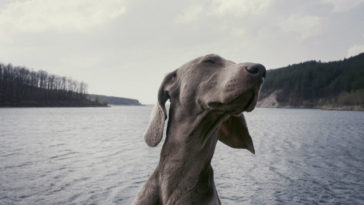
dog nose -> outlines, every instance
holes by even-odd
[[[250,73],[256,75],[261,75],[262,77],[266,77],[266,71],[265,67],[261,64],[250,64],[246,66],[245,65],[245,69]]]

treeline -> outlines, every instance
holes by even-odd
[[[141,104],[137,99],[133,99],[121,97],[109,96],[102,95],[88,94],[87,97],[93,101],[102,102],[106,102],[111,105],[141,105]]]
[[[86,95],[87,93],[87,84],[75,81],[66,77],[49,74],[45,71],[32,71],[24,67],[12,66],[11,64],[5,65],[0,63],[0,106],[97,106],[101,103],[96,103],[89,100]]]
[[[264,99],[272,94],[276,94],[276,99],[281,106],[306,107],[321,107],[326,105],[334,107],[337,106],[359,106],[364,108],[364,53],[344,60],[325,63],[315,61],[311,61],[292,65],[285,67],[268,71],[267,76],[261,91],[261,95],[260,99]]]

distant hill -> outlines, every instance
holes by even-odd
[[[258,106],[263,107],[288,107],[311,108],[334,109],[364,110],[364,52],[359,55],[343,60],[324,63],[315,61],[310,61],[292,65],[272,70],[268,70],[266,78],[262,88]]]
[[[102,95],[88,94],[88,98],[93,101],[110,104],[113,105],[141,105],[141,104],[138,100],[134,99],[120,97],[108,96]]]
[[[87,92],[87,84],[78,82],[62,76],[50,74],[45,71],[33,71],[24,67],[0,64],[0,107],[78,107],[101,106],[108,106],[105,104],[89,100],[86,96]]]

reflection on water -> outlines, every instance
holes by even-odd
[[[156,148],[148,148],[143,140],[143,133],[148,123],[151,107],[113,107],[111,108],[24,108],[0,109],[0,204],[130,204],[157,164],[161,145]],[[255,146],[256,156],[245,150],[232,149],[219,142],[212,163],[215,173],[215,182],[222,204],[314,204],[319,203],[336,204],[364,204],[364,112],[281,109],[257,109],[253,112],[245,114]]]

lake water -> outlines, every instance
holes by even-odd
[[[140,107],[80,108],[4,108],[0,110],[0,204],[131,204],[140,188],[157,165],[161,145],[155,148],[150,148],[143,142],[143,132],[147,125],[152,106]],[[255,146],[256,156],[245,150],[233,149],[219,142],[212,163],[215,173],[215,182],[222,204],[364,204],[364,112],[291,109],[258,109],[245,115]]]

